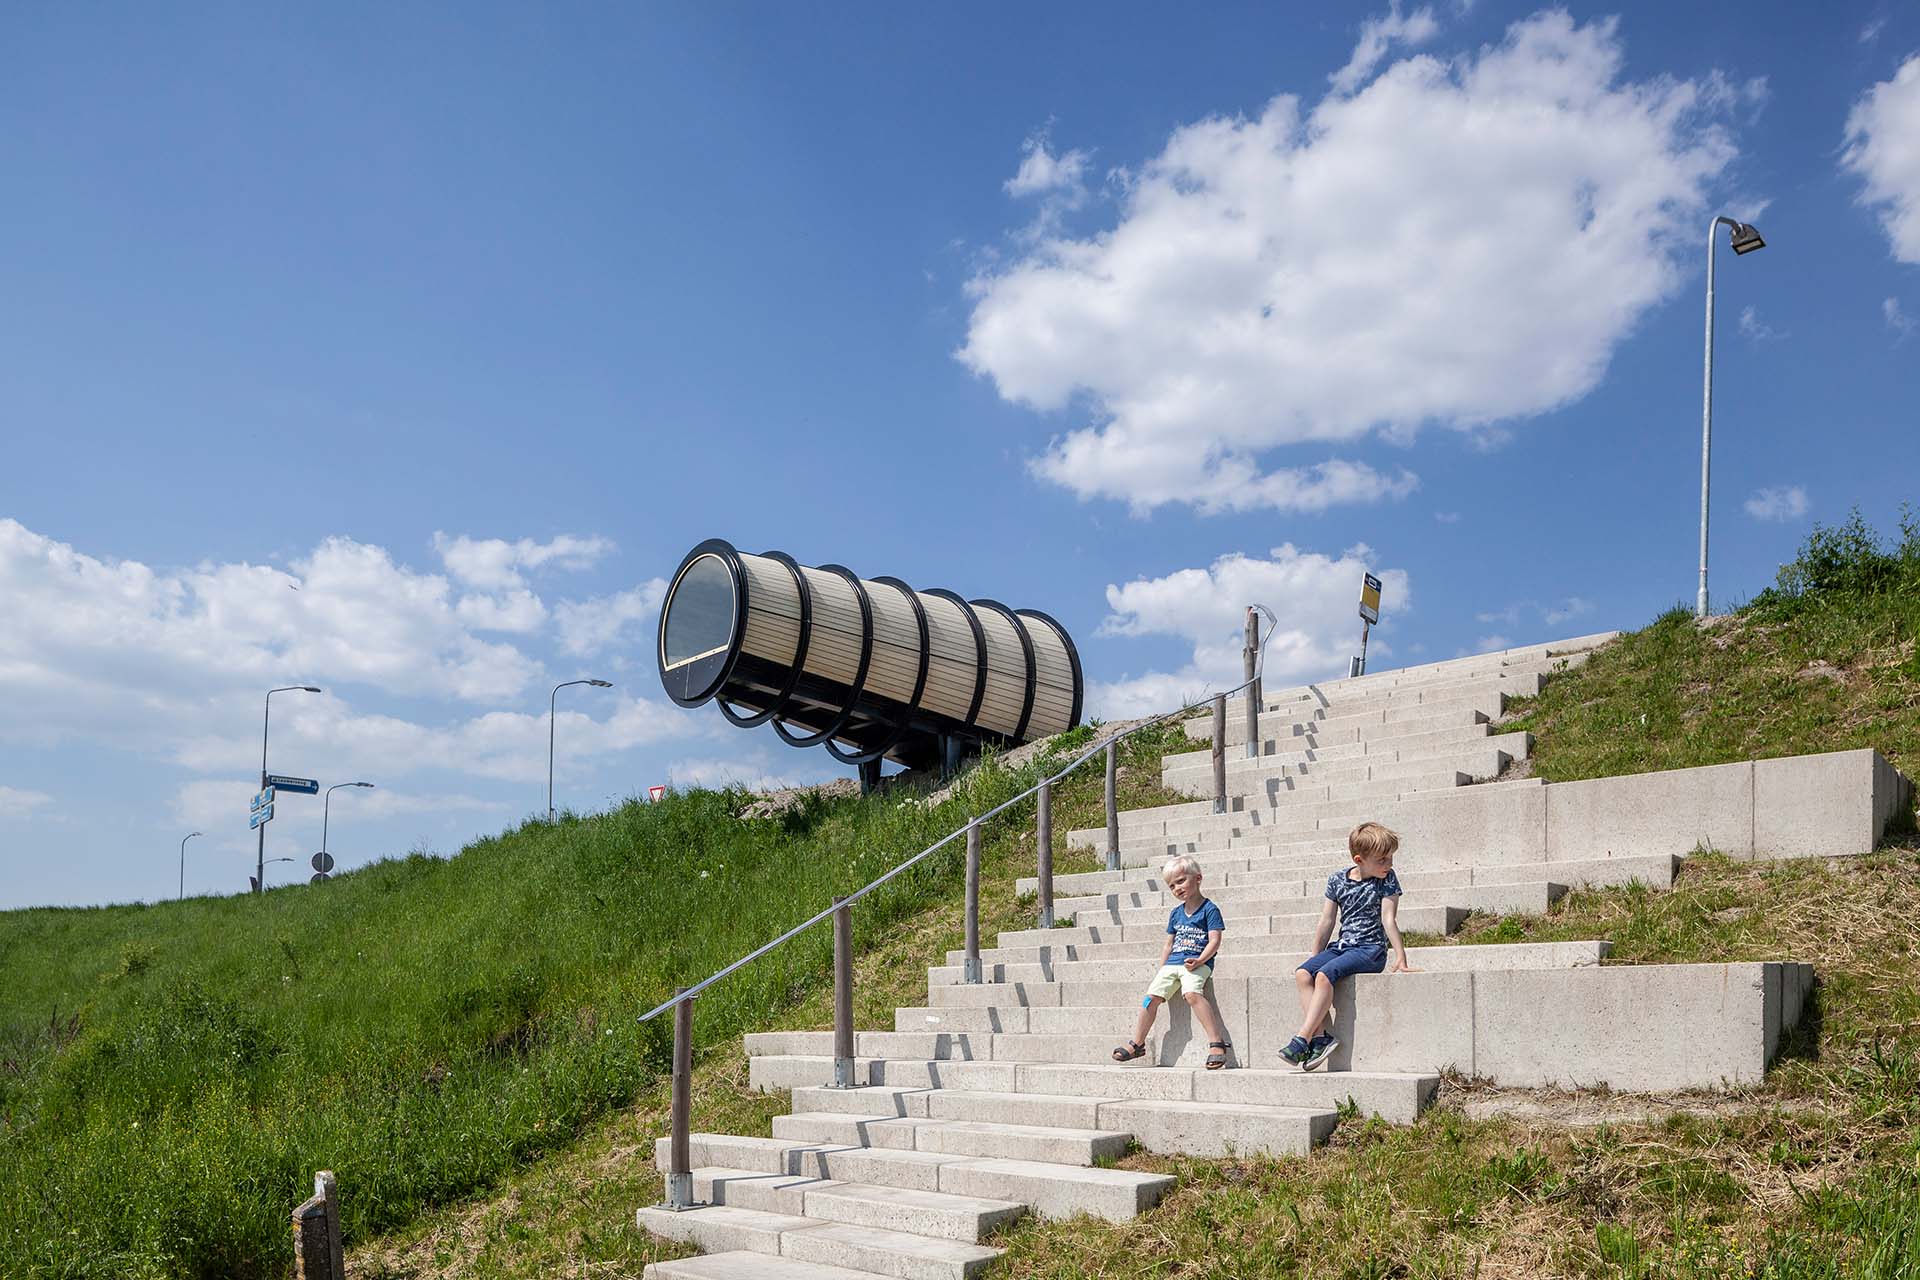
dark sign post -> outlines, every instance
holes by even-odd
[[[1371,626],[1378,623],[1382,584],[1380,580],[1370,573],[1364,573],[1362,590],[1359,608],[1359,615],[1363,621],[1362,643],[1360,653],[1350,666],[1350,676],[1365,675],[1366,650]]]
[[[328,1170],[315,1174],[315,1195],[293,1211],[292,1220],[295,1249],[295,1280],[344,1280],[344,1263],[335,1175]]]

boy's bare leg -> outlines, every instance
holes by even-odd
[[[1309,1041],[1322,1030],[1333,1003],[1333,984],[1322,975],[1314,975],[1310,997],[1304,1003],[1304,1016],[1298,1036]]]
[[[1162,998],[1157,996],[1148,996],[1137,1019],[1133,1042],[1144,1046],[1153,1026]]]
[[[1199,1020],[1207,1034],[1209,1043],[1216,1042],[1227,1043],[1229,1039],[1219,1021],[1217,1013],[1212,1003],[1202,992],[1184,994],[1184,998],[1195,1016]]]
[[[1297,994],[1303,1017],[1309,1017],[1314,1001],[1315,975],[1303,969],[1296,969],[1294,973]]]

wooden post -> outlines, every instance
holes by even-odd
[[[1214,787],[1213,810],[1216,814],[1227,812],[1226,793],[1226,767],[1225,744],[1226,723],[1225,694],[1215,694],[1213,701],[1213,738],[1211,754]]]
[[[1244,694],[1246,701],[1246,757],[1256,759],[1261,753],[1261,738],[1258,721],[1259,714],[1263,710],[1261,682],[1256,679],[1259,633],[1259,613],[1250,606],[1246,611],[1245,644],[1243,652],[1243,679],[1248,682]]]
[[[330,1171],[320,1171],[315,1176],[313,1196],[293,1211],[292,1219],[296,1258],[294,1273],[297,1280],[344,1280],[344,1266],[335,1175]]]
[[[856,1088],[855,1037],[853,1024],[851,910],[844,895],[835,898],[834,927],[834,1075],[832,1088]]]
[[[1106,867],[1110,871],[1120,869],[1119,826],[1117,803],[1117,742],[1108,742],[1105,756],[1105,812],[1107,832]]]
[[[967,828],[966,847],[965,922],[965,953],[963,965],[963,981],[971,985],[982,982],[982,970],[979,952],[979,893],[981,850],[981,837],[978,822],[970,822]]]
[[[1037,801],[1037,864],[1039,903],[1038,927],[1045,929],[1054,926],[1051,788],[1050,780],[1043,780],[1039,786]]]

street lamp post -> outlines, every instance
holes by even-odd
[[[1711,433],[1714,317],[1714,251],[1718,228],[1723,224],[1730,229],[1730,246],[1738,256],[1765,247],[1765,242],[1756,228],[1724,216],[1716,216],[1710,224],[1707,248],[1702,458],[1699,582],[1695,616],[1704,618],[1708,612],[1708,532],[1710,437]]]
[[[557,693],[560,688],[583,684],[601,688],[611,688],[611,682],[592,678],[584,678],[557,684],[550,695],[550,719],[548,809],[548,820],[551,824],[555,817],[555,810],[553,802],[554,779],[554,728],[557,700]]]
[[[342,787],[361,788],[372,788],[375,784],[363,781],[335,784],[327,788],[323,800],[323,837],[321,851],[324,855],[328,850],[327,835],[331,791]]]
[[[274,863],[287,862],[294,862],[298,860],[289,856],[284,856],[266,860],[260,864],[260,874],[258,884],[258,892],[263,894],[265,889],[264,876],[264,866]]]
[[[267,692],[263,717],[263,741],[260,786],[263,791],[267,785],[267,741],[270,718],[271,697],[274,693],[287,691],[322,692],[321,688],[310,686],[288,686],[271,689]],[[257,866],[257,893],[264,894],[264,836],[267,823],[263,822],[258,825]]]
[[[184,899],[184,851],[186,842],[191,839],[203,835],[197,831],[183,837],[180,843],[180,883],[179,898]]]

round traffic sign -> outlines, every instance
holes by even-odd
[[[315,871],[322,873],[330,872],[335,867],[335,861],[329,852],[322,851],[314,854],[311,860],[311,864]]]
[[[323,872],[318,872],[310,877],[310,884],[316,884],[328,881],[331,877]]]

